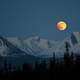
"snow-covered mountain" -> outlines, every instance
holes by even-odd
[[[27,55],[31,55],[39,57],[46,57],[44,58],[48,57],[52,57],[54,52],[57,57],[61,56],[60,57],[64,55],[65,49],[65,42],[68,42],[70,46],[70,51],[72,52],[79,53],[80,51],[80,32],[73,32],[70,36],[61,41],[48,40],[40,38],[41,37],[37,36],[27,38],[23,39],[25,38],[13,37],[0,37],[0,55],[3,56],[14,56]]]

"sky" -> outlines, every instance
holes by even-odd
[[[50,39],[58,40],[62,40],[66,37],[68,36],[73,32],[80,31],[80,0],[0,0],[0,35],[4,36],[15,37],[15,36],[20,37],[24,37],[39,36],[43,38]],[[62,20],[66,22],[68,26],[67,30],[63,31],[61,31],[57,30],[56,25],[57,22]]]

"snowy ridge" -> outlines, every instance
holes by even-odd
[[[28,55],[26,54],[35,56],[40,57],[52,57],[54,52],[56,56],[63,56],[65,51],[65,42],[68,42],[70,46],[70,51],[75,53],[78,52],[76,53],[80,52],[80,34],[79,32],[75,32],[71,34],[72,35],[66,38],[62,41],[58,41],[50,40],[42,39],[38,36],[26,38],[24,39],[25,38],[13,37],[3,37],[5,38],[1,37],[0,38],[0,55],[3,56],[11,56],[15,55],[13,56],[24,55]]]

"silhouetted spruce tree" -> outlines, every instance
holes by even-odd
[[[50,65],[49,70],[50,74],[49,75],[53,80],[55,73],[55,64],[56,66],[55,61],[55,53],[53,53],[53,57],[50,61]]]
[[[55,53],[53,53],[53,57],[50,61],[50,70],[53,71],[55,64]]]
[[[80,63],[80,55],[78,53],[76,56],[76,64],[79,65]]]
[[[70,58],[71,60],[70,59],[71,64],[72,64],[76,63],[74,61],[74,53],[72,51],[71,54]]]
[[[8,67],[8,72],[11,72],[12,70],[12,66],[9,62]]]
[[[0,62],[2,61],[2,56],[0,56]],[[0,68],[1,70],[1,65],[3,64],[0,63]]]
[[[7,66],[7,60],[5,58],[4,65],[4,72],[8,72],[8,67],[7,69],[8,64]]]
[[[54,65],[55,63],[55,53],[53,53],[53,61],[52,59]]]
[[[37,61],[36,60],[35,65],[34,72],[37,72],[39,68],[39,65]]]
[[[29,72],[29,69],[27,68],[29,68],[28,65],[29,64],[23,64],[23,72],[25,73]]]
[[[46,71],[46,61],[44,60],[42,64],[42,67],[43,71]]]
[[[67,53],[69,53],[69,47],[70,47],[68,42],[65,42],[65,48]]]
[[[64,63],[67,65],[71,64],[70,63],[70,59],[69,50],[69,46],[68,42],[65,42],[65,46],[66,52],[64,54]]]

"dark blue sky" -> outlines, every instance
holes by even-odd
[[[9,36],[24,36],[28,37],[34,35],[38,35],[43,38],[58,40],[64,39],[67,36],[74,31],[80,31],[80,0],[0,0],[0,35]],[[65,31],[61,32],[56,29],[56,23],[61,20],[63,20],[67,22],[68,24],[68,29]]]

